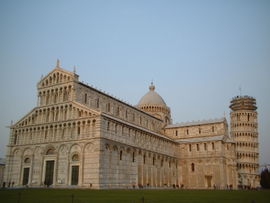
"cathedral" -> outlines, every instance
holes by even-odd
[[[57,61],[56,67],[37,83],[37,105],[22,118],[10,126],[10,135],[6,159],[6,164],[4,180],[8,184],[17,187],[25,186],[34,187],[91,188],[95,189],[116,188],[168,188],[191,189],[224,189],[253,188],[259,186],[258,163],[258,141],[256,101],[252,96],[238,96],[233,98],[230,103],[230,128],[225,117],[217,119],[180,123],[172,123],[171,110],[163,99],[156,91],[153,83],[149,86],[149,90],[140,100],[137,105],[133,106],[108,94],[80,81],[75,71],[71,72],[60,67],[59,61]]]

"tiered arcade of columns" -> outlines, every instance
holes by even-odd
[[[235,140],[236,144],[237,165],[238,173],[238,184],[239,188],[256,188],[259,184],[259,178],[258,174],[259,164],[258,138],[258,134],[257,113],[256,108],[257,110],[256,102],[255,98],[248,96],[238,96],[232,99],[230,107],[232,111],[230,114],[231,120],[231,137]]]

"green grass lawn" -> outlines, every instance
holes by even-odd
[[[131,203],[142,203],[140,202],[149,203],[194,203],[201,202],[212,203],[216,202],[221,203],[243,203],[270,203],[270,190],[258,191],[251,191],[243,190],[235,191],[213,190],[99,190],[77,189],[15,189],[9,190],[0,190],[0,202],[3,203],[71,203],[97,203],[101,202]]]

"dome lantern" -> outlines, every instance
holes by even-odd
[[[152,81],[150,87],[149,85],[149,90],[152,91],[156,90],[155,89],[155,86],[154,86]]]

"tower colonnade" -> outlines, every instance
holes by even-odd
[[[251,188],[259,186],[259,179],[258,172],[259,166],[258,135],[257,112],[256,100],[252,97],[246,96],[238,96],[232,99],[230,107],[232,111],[231,111],[230,115],[231,121],[231,137],[235,140],[236,144],[237,165],[238,173],[238,188]]]

